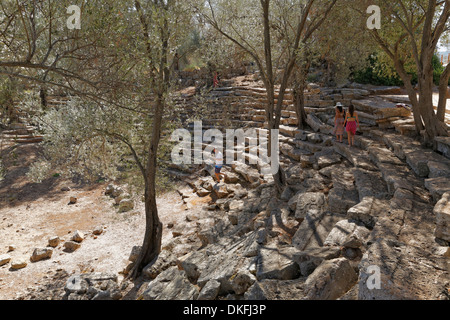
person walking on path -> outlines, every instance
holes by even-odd
[[[334,121],[335,127],[334,131],[336,136],[336,141],[343,142],[343,137],[345,129],[344,125],[345,121],[345,112],[343,108],[343,106],[339,101],[336,106],[336,110],[335,117]]]
[[[345,123],[344,123],[346,130],[348,134],[348,138],[349,146],[353,146],[354,144],[354,136],[356,135],[356,131],[359,126],[359,121],[358,116],[353,105],[350,105],[348,112],[346,116]]]
[[[225,179],[226,175],[220,172],[223,166],[223,154],[216,148],[214,148],[215,160],[215,175],[218,182],[220,183],[220,176],[224,176]]]

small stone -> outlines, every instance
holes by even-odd
[[[35,248],[32,255],[30,259],[32,263],[33,262],[36,262],[47,259],[51,258],[52,254],[53,254],[53,250],[48,248]]]
[[[14,245],[9,245],[8,248],[8,252],[11,252],[16,250],[16,246]]]
[[[2,254],[4,255],[0,255],[0,266],[2,266],[6,264],[11,260],[11,256],[7,254]]]
[[[137,259],[141,250],[141,246],[133,246],[129,257],[128,260],[132,262],[135,262]]]
[[[80,243],[78,243],[74,241],[68,241],[64,243],[64,246],[67,251],[72,252],[76,250],[81,247]]]
[[[77,230],[76,230],[74,234],[71,238],[71,241],[74,241],[80,243],[84,240],[85,236],[81,231]]]
[[[172,234],[174,238],[181,236],[183,233],[178,231],[173,231]]]
[[[70,197],[69,205],[70,204],[76,204],[78,199],[75,197]]]
[[[115,187],[113,187],[115,186],[111,184],[107,186],[105,191],[105,195],[111,195],[114,190]]]
[[[26,267],[27,265],[27,264],[26,260],[22,258],[19,258],[11,262],[11,269],[16,270],[18,270]]]
[[[94,236],[95,235],[99,235],[103,233],[103,227],[101,226],[96,227],[93,231]]]
[[[53,236],[55,237],[51,237],[48,241],[48,246],[55,248],[59,245],[61,240],[60,239],[58,236]]]
[[[219,292],[220,288],[221,285],[219,281],[212,279],[211,278],[204,286],[200,292],[198,297],[197,300],[215,300]]]
[[[121,212],[121,213],[130,211],[134,209],[134,201],[131,199],[124,199],[120,201],[119,206],[119,212]]]
[[[125,199],[129,199],[131,198],[130,194],[123,192],[125,193],[122,193],[115,198],[115,202],[118,206],[119,205],[121,201]]]

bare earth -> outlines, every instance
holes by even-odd
[[[27,169],[39,152],[39,145],[28,144],[20,146],[6,156],[3,152],[5,166],[8,170],[5,179],[0,182],[0,255],[8,253],[12,258],[11,262],[21,257],[29,264],[25,268],[15,271],[10,268],[10,263],[0,267],[0,299],[5,300],[42,298],[59,299],[66,279],[70,274],[88,272],[111,272],[117,274],[126,268],[132,247],[143,243],[145,220],[143,203],[137,200],[135,210],[127,213],[119,213],[114,205],[114,200],[104,195],[106,184],[100,184],[88,186],[78,186],[60,177],[53,177],[40,184],[33,184],[26,176]],[[160,218],[165,227],[168,223],[175,223],[186,216],[180,195],[175,191],[161,196],[158,200]],[[50,259],[33,263],[30,258],[35,248],[47,246],[49,237],[59,236],[62,240]],[[63,244],[77,230],[82,231],[86,237],[79,249],[72,253],[63,252]],[[103,234],[96,236],[91,231],[99,226],[103,226]],[[163,240],[172,237],[170,230],[164,228]],[[71,196],[79,198],[75,205],[68,205]],[[69,187],[70,191],[60,191],[64,187]],[[15,250],[8,252],[10,246],[14,246]]]

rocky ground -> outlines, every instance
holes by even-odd
[[[53,177],[40,184],[31,183],[25,175],[29,166],[39,155],[39,145],[29,144],[19,146],[5,158],[5,165],[8,169],[5,179],[0,182],[0,256],[8,255],[10,260],[0,267],[0,299],[6,300],[15,299],[61,299],[65,294],[64,287],[69,276],[75,274],[96,272],[113,273],[119,282],[124,278],[121,273],[129,263],[128,259],[133,246],[140,245],[143,239],[145,219],[143,213],[143,204],[136,200],[135,209],[121,214],[113,198],[104,195],[106,184],[88,185],[79,185],[59,177]],[[158,202],[161,219],[165,225],[184,219],[186,212],[180,195],[176,192],[170,192],[159,197]],[[64,243],[68,242],[78,229],[84,236],[79,248],[72,252],[64,247]],[[53,251],[50,258],[34,262],[30,260],[36,248],[47,248]],[[50,238],[59,237],[60,243],[54,248],[47,246]],[[131,284],[123,293],[124,299],[135,284]],[[165,228],[164,237],[172,237],[170,230]],[[69,204],[71,196],[77,198],[77,204]]]
[[[398,133],[409,134],[410,124],[396,123],[411,114],[403,109],[384,107],[379,97],[372,99],[368,90],[317,91],[308,114],[309,130],[297,130],[292,111],[285,111],[280,134],[280,163],[286,175],[287,185],[277,198],[272,176],[264,163],[249,164],[252,155],[246,155],[247,164],[236,162],[224,168],[226,180],[216,183],[208,170],[190,171],[191,175],[181,175],[176,190],[159,196],[158,206],[163,228],[162,252],[155,262],[146,267],[141,278],[133,282],[124,279],[131,262],[135,261],[144,232],[143,204],[138,198],[126,195],[126,186],[103,184],[79,186],[56,176],[39,184],[31,184],[25,175],[29,166],[39,155],[39,147],[34,144],[22,145],[10,152],[5,164],[9,171],[0,185],[0,230],[2,235],[0,248],[0,299],[67,299],[72,300],[99,299],[162,300],[176,299],[221,300],[266,299],[277,300],[330,299],[353,300],[391,299],[448,300],[450,285],[449,267],[450,161],[442,155],[424,148],[412,138]],[[380,119],[371,118],[369,112],[353,147],[334,141],[329,122],[334,102],[330,97],[357,99],[359,108],[380,115]],[[246,99],[257,102],[251,115],[247,124],[264,126],[264,118],[259,114],[261,89],[239,87],[239,92],[232,88],[223,88],[215,93],[222,98]]]

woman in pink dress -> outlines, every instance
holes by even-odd
[[[335,127],[334,131],[336,136],[336,141],[343,142],[343,138],[345,127],[344,129],[345,116],[345,112],[343,109],[343,105],[339,102],[336,106],[336,112],[334,121]]]
[[[353,146],[354,144],[354,137],[356,133],[357,128],[359,127],[359,121],[357,113],[356,113],[353,105],[350,105],[346,118],[344,125],[346,126],[346,130],[348,134],[348,138],[349,146]]]

